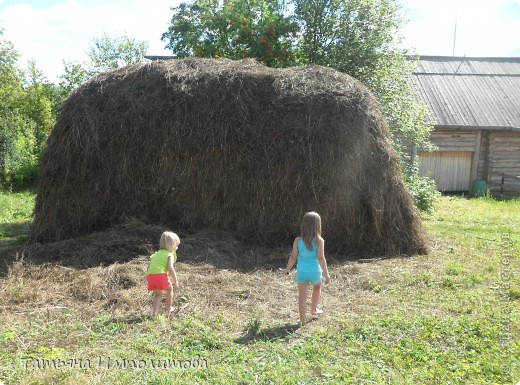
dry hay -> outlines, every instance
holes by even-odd
[[[133,222],[75,239],[82,247],[72,248],[70,239],[50,244],[0,249],[0,259],[13,252],[19,252],[18,259],[9,264],[7,271],[0,278],[0,325],[15,325],[40,319],[70,322],[70,315],[74,319],[93,320],[104,314],[130,322],[151,314],[151,296],[146,289],[146,272],[150,251],[157,245],[147,245],[147,240],[155,235],[161,228]],[[293,275],[287,277],[277,269],[286,263],[290,248],[267,250],[236,241],[222,233],[201,232],[183,235],[176,268],[181,287],[176,296],[176,303],[186,308],[174,316],[188,319],[194,316],[210,319],[224,313],[227,325],[236,328],[237,342],[247,343],[250,336],[244,335],[244,328],[250,320],[255,318],[268,324],[279,323],[293,324],[298,320],[297,291]],[[382,314],[394,306],[383,293],[387,290],[396,290],[402,284],[404,273],[418,276],[421,271],[433,271],[433,267],[424,265],[429,262],[411,263],[408,258],[396,258],[368,263],[331,261],[332,284],[325,287],[320,306],[326,310],[326,317],[336,317],[347,313],[350,317],[378,311]],[[115,244],[122,254],[133,255],[131,260],[108,263],[104,266],[95,265],[95,257],[99,263]],[[272,337],[284,332],[284,327],[266,331]],[[56,250],[61,250],[60,259],[43,261],[43,255],[58,257]],[[243,261],[256,259],[260,262],[245,267]],[[266,266],[259,261],[269,259],[272,263]],[[71,345],[78,336],[65,339]],[[415,295],[417,289],[412,286],[409,296]],[[77,261],[78,265],[64,265],[71,261]],[[126,250],[122,241],[128,240]]]
[[[87,318],[108,311],[120,317],[141,317],[151,313],[151,296],[146,289],[146,272],[150,255],[157,247],[157,239],[164,229],[160,226],[146,225],[134,220],[111,228],[107,230],[49,244],[35,244],[0,249],[3,272],[0,276],[0,310],[0,322],[10,315],[37,316],[45,312],[55,314],[80,311]],[[207,316],[232,309],[241,320],[268,306],[266,298],[283,298],[287,294],[267,284],[274,276],[281,276],[277,268],[286,264],[289,249],[268,249],[243,243],[232,238],[231,234],[203,231],[195,233],[182,233],[176,268],[181,286],[176,298],[178,305],[187,305],[186,314],[203,314]],[[279,315],[286,317],[288,309],[285,303],[278,308]],[[283,287],[294,290],[292,282],[284,280]]]
[[[115,225],[103,231],[95,232],[83,236],[45,244],[38,243],[0,248],[0,276],[5,275],[14,264],[57,265],[66,268],[79,269],[105,267],[115,263],[122,263],[131,262],[136,259],[148,257],[159,247],[158,243],[161,233],[168,229],[162,226],[145,224],[133,219],[121,224]],[[286,248],[267,248],[238,241],[230,233],[213,231],[200,231],[198,232],[178,232],[181,239],[178,255],[180,260],[191,263],[208,264],[218,269],[230,269],[242,271],[250,271],[257,268],[276,267],[285,265],[290,249]]]
[[[298,232],[299,221],[305,212],[313,210],[321,213],[328,249],[344,254],[368,255],[426,253],[427,242],[418,211],[403,183],[396,155],[391,146],[387,127],[374,97],[361,83],[344,74],[318,66],[278,69],[267,68],[252,61],[186,59],[154,62],[120,69],[99,75],[73,93],[64,105],[41,162],[34,222],[30,238],[34,242],[51,242],[103,229],[129,216],[150,223],[162,223],[173,229],[219,230],[232,232],[237,238],[258,244],[287,245]]]

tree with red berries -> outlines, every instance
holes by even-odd
[[[189,56],[210,57],[225,57],[233,59],[255,58],[272,67],[280,67],[315,64],[330,67],[353,76],[373,90],[381,103],[382,109],[390,128],[395,149],[406,159],[406,145],[413,144],[425,148],[429,146],[429,136],[432,126],[425,106],[417,103],[408,80],[414,64],[407,49],[402,46],[400,31],[404,24],[398,0],[286,0],[291,7],[286,9],[284,0],[194,0],[173,9],[172,25],[162,38],[168,42],[167,46],[180,58]],[[405,164],[405,171],[411,175],[417,172],[417,164]]]
[[[293,49],[297,36],[297,26],[292,17],[284,14],[285,10],[283,2],[278,0],[229,0],[222,3],[217,0],[196,0],[190,3],[183,3],[173,9],[172,22],[167,32],[163,34],[162,39],[168,42],[166,47],[170,49],[180,58],[195,56],[216,58],[223,57],[234,59],[254,58],[271,67],[284,67],[294,65]]]

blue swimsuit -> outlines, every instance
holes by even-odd
[[[312,251],[308,249],[302,238],[299,239],[298,246],[297,271],[296,278],[296,283],[310,283],[313,285],[319,284],[322,280],[322,269],[319,263],[318,256],[318,246],[315,239],[311,242],[313,247]]]

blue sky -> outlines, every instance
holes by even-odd
[[[0,0],[0,28],[4,28],[4,37],[13,42],[21,56],[20,64],[25,65],[29,59],[35,60],[37,65],[51,81],[56,81],[57,75],[63,72],[63,60],[80,63],[86,60],[86,53],[95,37],[99,37],[105,32],[111,35],[127,35],[149,43],[148,55],[167,55],[172,53],[163,49],[164,43],[159,38],[167,30],[172,14],[170,8],[178,4],[180,0]],[[470,56],[511,56],[520,57],[520,0],[400,0],[404,17],[407,23],[402,32],[405,38],[404,45],[421,55]],[[457,40],[453,50],[454,28],[457,20]]]

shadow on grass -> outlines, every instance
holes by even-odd
[[[26,237],[31,224],[30,220],[25,222],[4,224],[0,224],[0,248],[4,247],[15,246],[22,244],[26,241]]]
[[[285,323],[287,324],[274,327],[270,327],[262,329],[256,332],[250,332],[234,340],[234,342],[240,344],[245,345],[250,344],[261,341],[268,342],[283,340],[289,336],[293,334],[301,327],[299,323],[293,324]]]
[[[123,324],[130,325],[139,324],[154,319],[154,317],[150,315],[146,315],[142,314],[144,315],[136,315],[125,317],[111,317],[107,319],[100,323],[101,326],[106,327],[112,325],[119,324]]]

